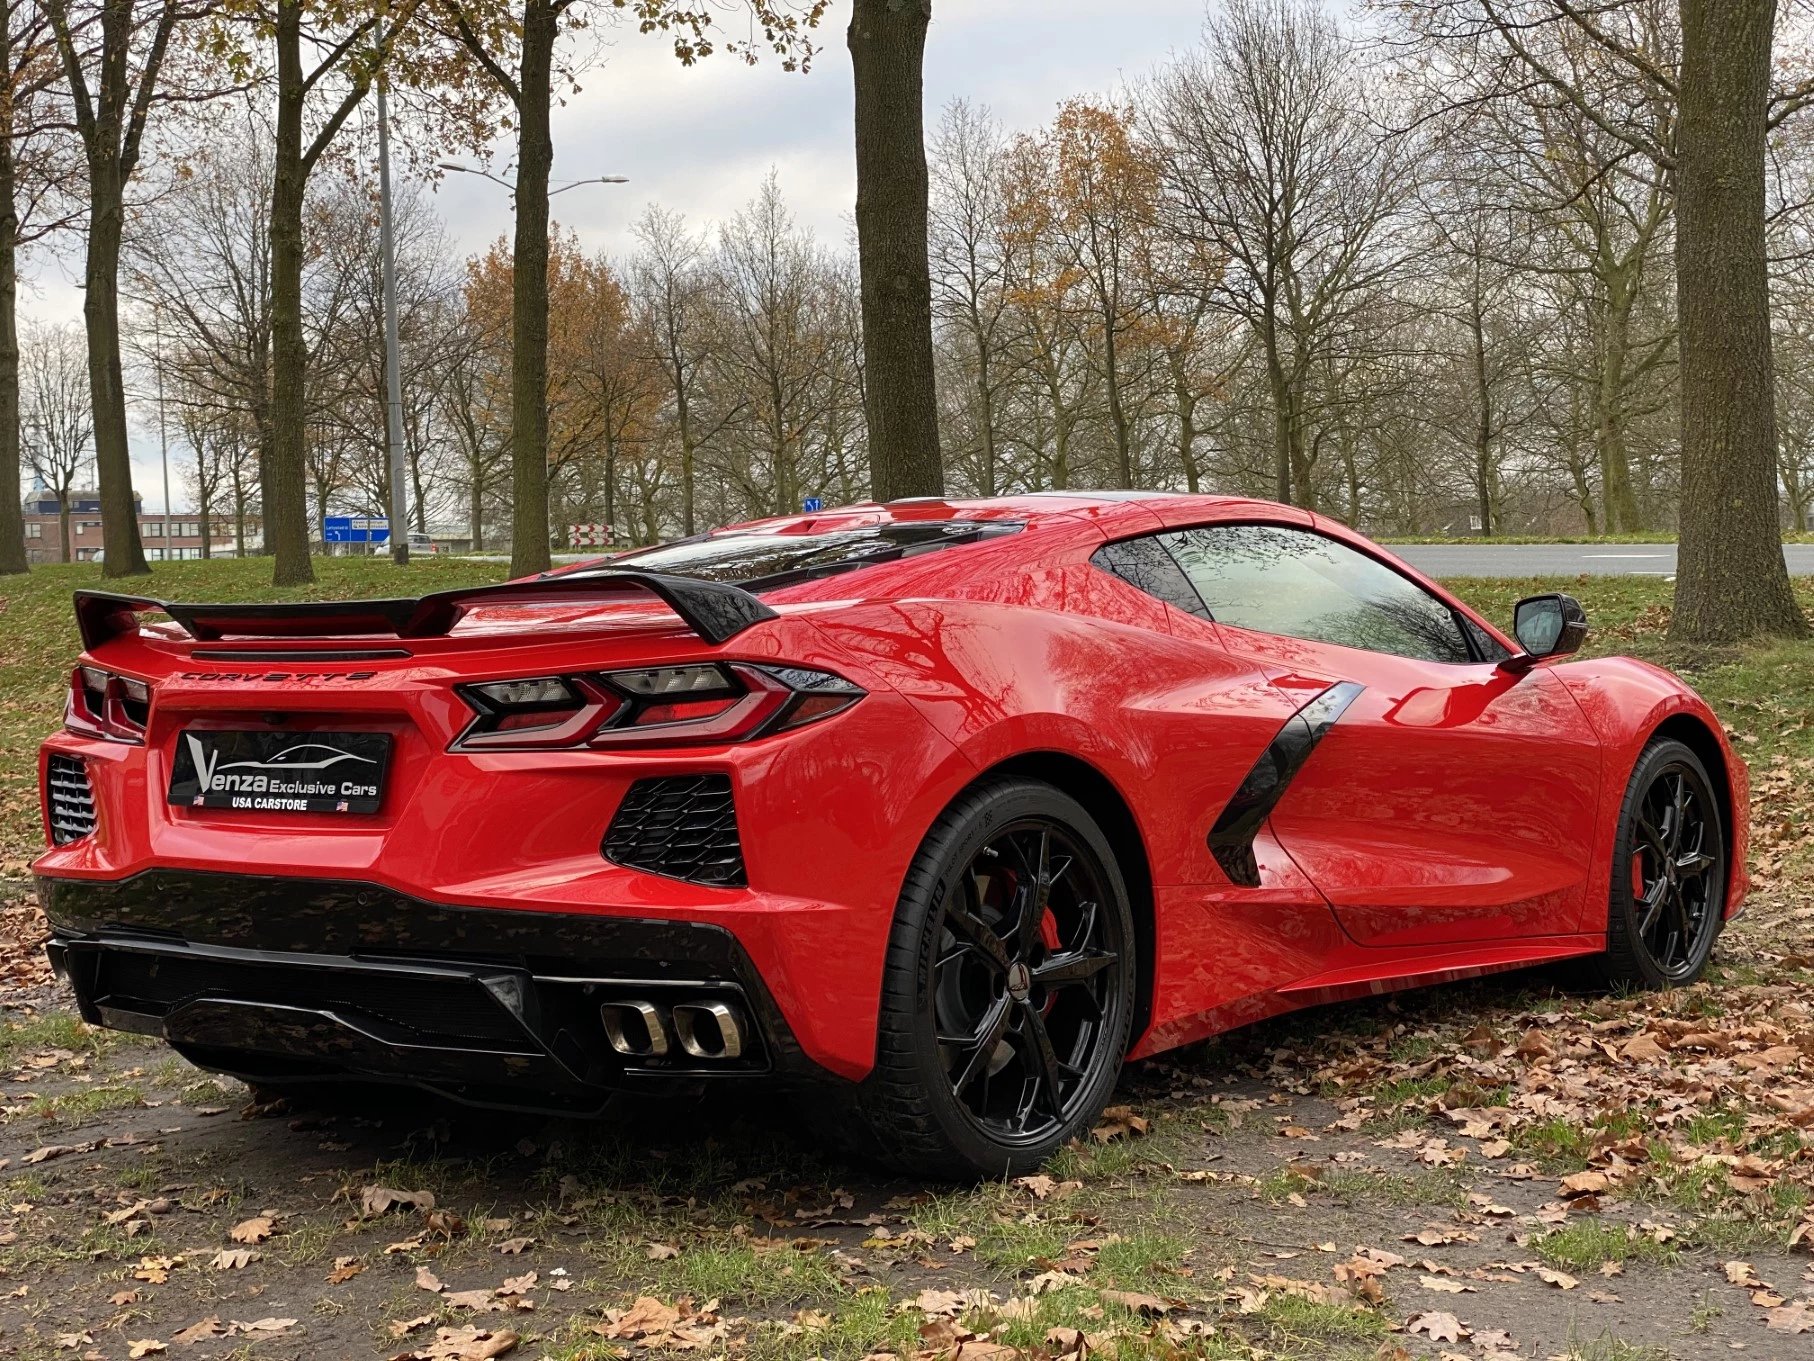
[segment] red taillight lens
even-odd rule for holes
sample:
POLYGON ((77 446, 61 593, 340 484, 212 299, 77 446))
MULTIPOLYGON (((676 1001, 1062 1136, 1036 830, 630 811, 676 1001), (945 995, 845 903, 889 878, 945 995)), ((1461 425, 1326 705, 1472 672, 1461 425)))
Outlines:
POLYGON ((72 674, 66 706, 65 727, 84 735, 137 744, 143 743, 149 718, 150 694, 148 685, 143 681, 114 674, 95 667, 79 666, 72 674))
POLYGON ((808 669, 729 663, 653 668, 575 676, 506 681, 461 687, 460 693, 479 715, 453 746, 457 750, 541 750, 737 742, 800 726, 831 715, 856 702, 866 692, 839 676, 808 669))

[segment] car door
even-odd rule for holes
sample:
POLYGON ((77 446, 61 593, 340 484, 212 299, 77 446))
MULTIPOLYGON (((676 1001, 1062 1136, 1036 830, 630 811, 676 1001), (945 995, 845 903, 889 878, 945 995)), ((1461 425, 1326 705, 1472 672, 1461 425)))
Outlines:
POLYGON ((1244 522, 1195 527, 1160 536, 1201 597, 1226 649, 1263 665, 1275 684, 1310 700, 1347 681, 1337 696, 1318 700, 1317 740, 1271 808, 1270 827, 1278 842, 1329 901, 1346 932, 1363 945, 1399 946, 1566 933, 1590 928, 1596 903, 1603 923, 1604 887, 1588 883, 1599 788, 1599 744, 1573 696, 1543 665, 1520 674, 1499 668, 1505 647, 1467 616, 1383 560, 1309 527, 1244 522))

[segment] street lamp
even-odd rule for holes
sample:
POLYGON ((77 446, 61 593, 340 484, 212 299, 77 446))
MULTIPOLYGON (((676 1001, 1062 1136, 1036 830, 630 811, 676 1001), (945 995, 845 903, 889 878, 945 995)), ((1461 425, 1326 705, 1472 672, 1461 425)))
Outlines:
MULTIPOLYGON (((515 186, 509 181, 482 169, 452 162, 436 162, 438 168, 447 171, 472 175, 491 181, 514 195, 515 186)), ((549 190, 549 197, 583 185, 598 184, 623 184, 629 182, 628 177, 617 175, 606 175, 565 182, 549 190)))
MULTIPOLYGON (((516 185, 485 170, 449 161, 436 162, 438 168, 450 172, 473 175, 490 181, 506 189, 514 199, 516 185)), ((629 182, 628 177, 619 175, 602 175, 561 183, 550 189, 547 196, 551 198, 570 189, 592 184, 624 184, 629 182)), ((550 526, 544 523, 544 536, 550 535, 550 526)), ((545 449, 542 456, 545 461, 546 455, 545 449)), ((548 507, 550 515, 553 508, 548 507)))

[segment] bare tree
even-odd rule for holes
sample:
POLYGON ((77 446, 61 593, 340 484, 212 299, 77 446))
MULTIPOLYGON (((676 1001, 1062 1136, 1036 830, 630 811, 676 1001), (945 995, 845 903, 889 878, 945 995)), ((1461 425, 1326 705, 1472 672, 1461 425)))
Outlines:
POLYGON ((78 327, 26 328, 22 368, 22 441, 25 464, 57 499, 63 562, 72 558, 71 495, 93 468, 95 449, 95 421, 88 384, 85 341, 78 327))
POLYGON ((1359 78, 1352 43, 1320 6, 1305 0, 1233 0, 1206 25, 1204 46, 1160 73, 1151 114, 1176 231, 1227 258, 1213 296, 1251 326, 1264 357, 1274 425, 1274 472, 1278 499, 1314 506, 1316 495, 1308 414, 1310 378, 1355 310, 1398 268, 1402 251, 1389 234, 1408 193, 1413 165, 1405 139, 1381 135, 1382 120, 1372 116, 1374 96, 1359 78))
POLYGON ((178 26, 206 12, 184 7, 179 0, 42 0, 54 35, 68 89, 71 113, 86 155, 88 212, 84 274, 84 311, 105 553, 104 576, 117 577, 148 573, 134 504, 120 345, 119 271, 125 223, 125 188, 138 169, 149 117, 159 97, 178 26))
POLYGON ((681 532, 691 536, 697 529, 695 481, 699 451, 742 409, 738 403, 722 404, 714 420, 701 409, 701 388, 706 377, 708 357, 715 347, 714 276, 705 238, 689 231, 680 215, 649 205, 635 227, 638 249, 630 264, 631 291, 642 311, 641 335, 645 337, 664 376, 678 447, 681 494, 681 532))

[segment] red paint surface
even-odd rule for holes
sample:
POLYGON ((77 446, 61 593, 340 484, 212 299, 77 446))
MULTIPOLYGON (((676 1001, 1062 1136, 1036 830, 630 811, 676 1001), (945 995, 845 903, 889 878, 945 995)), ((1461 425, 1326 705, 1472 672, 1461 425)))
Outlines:
POLYGON ((753 959, 808 1057, 849 1078, 872 1065, 883 954, 897 896, 911 858, 937 814, 984 771, 1005 761, 1056 756, 1088 768, 1129 810, 1150 883, 1152 1014, 1134 1052, 1144 1055, 1298 1006, 1476 974, 1601 949, 1617 806, 1642 746, 1663 722, 1699 723, 1719 749, 1734 816, 1729 913, 1744 894, 1746 775, 1705 703, 1673 675, 1627 658, 1542 665, 1521 677, 1482 666, 1437 665, 1217 626, 1164 605, 1089 564, 1101 543, 1167 528, 1253 518, 1309 526, 1378 556, 1473 617, 1441 588, 1348 531, 1291 508, 1207 496, 1113 502, 1080 495, 874 506, 759 523, 775 534, 885 518, 997 518, 1025 522, 1024 532, 768 593, 780 615, 714 649, 657 606, 616 603, 478 609, 445 638, 410 641, 408 658, 357 663, 369 680, 300 680, 349 670, 347 663, 281 662, 282 681, 221 681, 219 671, 260 672, 259 664, 203 661, 175 626, 150 627, 102 646, 91 662, 151 683, 155 702, 143 747, 59 732, 43 748, 86 757, 97 796, 98 832, 38 860, 41 875, 114 880, 156 867, 366 880, 439 903, 715 922, 733 932, 753 959), (838 672, 870 692, 849 710, 799 730, 736 745, 517 753, 449 751, 472 716, 454 684, 710 659, 787 662, 838 672), (274 714, 294 730, 390 732, 395 750, 383 810, 368 817, 261 814, 173 807, 164 802, 177 735, 185 727, 253 725, 274 714), (733 782, 751 887, 711 889, 623 868, 601 858, 600 839, 630 782, 643 775, 726 772, 733 782), (1287 717, 1335 679, 1367 687, 1310 758, 1255 843, 1259 887, 1233 885, 1207 850, 1206 832, 1287 717))

